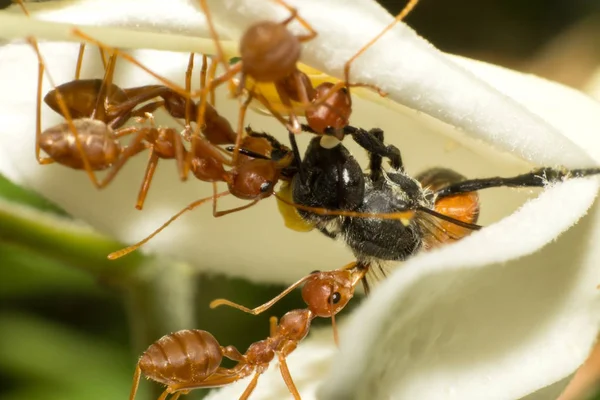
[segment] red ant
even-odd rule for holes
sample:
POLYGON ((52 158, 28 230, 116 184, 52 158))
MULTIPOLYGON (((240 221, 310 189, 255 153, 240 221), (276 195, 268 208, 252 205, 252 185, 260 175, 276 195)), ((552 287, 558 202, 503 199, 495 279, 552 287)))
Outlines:
POLYGON ((177 213, 149 236, 136 244, 109 254, 108 259, 114 259, 119 258, 135 250, 144 244, 164 229, 183 214, 209 201, 213 200, 213 217, 219 217, 246 209, 253 206, 263 199, 272 195, 276 183, 281 179, 288 180, 293 174, 292 162, 293 158, 291 150, 281 144, 270 135, 255 133, 248 128, 248 134, 241 142, 251 150, 243 149, 237 160, 231 159, 222 154, 221 149, 215 146, 200 136, 191 151, 193 155, 192 164, 192 172, 199 180, 213 182, 213 195, 193 202, 177 213), (238 207, 222 211, 217 211, 217 199, 230 194, 245 200, 252 200, 248 204, 238 207), (217 194, 216 182, 226 182, 229 190, 217 194), (224 166, 230 166, 230 170, 225 170, 224 166))
MULTIPOLYGON (((289 110, 290 118, 289 122, 284 120, 282 116, 269 105, 267 100, 258 93, 253 93, 272 114, 292 132, 300 133, 300 125, 292 107, 292 101, 300 102, 305 111, 307 122, 313 132, 319 134, 333 134, 341 139, 344 133, 340 130, 348 125, 353 103, 348 88, 360 86, 373 88, 383 95, 378 88, 368 84, 350 84, 350 68, 353 62, 395 24, 405 18, 419 0, 411 0, 384 31, 357 51, 344 65, 344 81, 334 84, 326 81, 314 88, 307 75, 299 70, 297 65, 299 61, 302 43, 313 39, 317 34, 310 24, 299 16, 297 10, 281 0, 273 0, 290 11, 290 16, 278 23, 270 21, 262 21, 254 24, 247 29, 240 39, 240 60, 231 67, 226 59, 205 0, 199 0, 200 5, 207 18, 208 25, 217 50, 217 61, 221 62, 226 70, 224 74, 213 80, 213 88, 227 81, 232 81, 234 76, 241 72, 241 78, 237 85, 236 96, 246 87, 246 78, 250 76, 255 82, 273 83, 283 105, 289 110), (295 19, 309 32, 303 35, 294 35, 287 29, 287 25, 295 19)), ((202 97, 200 107, 202 113, 202 97)))
MULTIPOLYGON (((94 107, 91 116, 73 119, 66 100, 58 89, 52 92, 61 114, 65 117, 66 122, 42 131, 41 126, 41 90, 45 64, 38 48, 37 43, 33 38, 27 38, 38 58, 39 63, 38 78, 38 88, 36 110, 36 158, 40 164, 47 164, 57 162, 74 169, 85 169, 93 184, 98 188, 106 186, 116 175, 127 159, 145 149, 142 143, 143 136, 137 135, 127 147, 123 148, 117 139, 138 131, 135 127, 122 128, 114 130, 112 124, 93 117, 99 114, 104 115, 101 107, 104 102, 99 102, 98 107, 94 107), (104 180, 98 181, 93 171, 111 168, 104 180), (40 156, 40 149, 44 150, 50 157, 45 159, 40 156)), ((106 99, 108 86, 105 82, 109 82, 114 70, 114 58, 112 58, 105 73, 105 79, 98 92, 98 99, 106 99)), ((45 71, 53 87, 56 87, 50 74, 45 71)))
MULTIPOLYGON (((163 106, 173 118, 185 118, 187 131, 196 110, 194 103, 165 86, 152 85, 123 89, 112 83, 116 58, 115 53, 110 57, 104 79, 75 80, 56 87, 51 91, 43 99, 53 109, 65 117, 67 123, 42 131, 40 127, 41 101, 41 77, 45 68, 35 40, 29 39, 40 59, 40 71, 38 87, 36 156, 41 164, 57 162, 75 169, 85 169, 96 187, 101 188, 107 185, 130 157, 149 147, 151 154, 135 208, 142 209, 144 201, 159 159, 177 159, 181 179, 186 180, 184 161, 186 151, 179 133, 171 128, 155 127, 151 116, 152 127, 131 127, 112 130, 120 127, 132 117, 146 118, 157 109, 163 106), (137 132, 132 145, 125 149, 121 148, 117 138, 137 132), (98 182, 93 171, 113 168, 102 182, 98 182), (160 96, 162 100, 154 101, 139 108, 134 107, 160 96), (51 156, 44 159, 39 156, 40 148, 51 156)), ((206 126, 201 130, 208 133, 207 137, 217 143, 233 143, 235 131, 231 137, 231 126, 210 106, 206 126)), ((192 53, 186 74, 186 89, 190 89, 193 58, 192 53)))
POLYGON ((270 301, 252 310, 226 300, 219 299, 211 302, 211 309, 220 305, 228 305, 255 315, 264 312, 280 299, 302 284, 302 296, 308 308, 289 311, 277 322, 277 317, 271 317, 269 338, 253 343, 243 355, 233 346, 222 347, 210 333, 202 330, 184 330, 166 335, 151 345, 141 356, 135 370, 130 400, 134 400, 142 374, 151 379, 168 386, 157 400, 165 400, 169 394, 173 394, 170 400, 175 400, 194 389, 224 386, 254 374, 252 379, 240 399, 248 399, 257 385, 258 379, 277 354, 281 375, 294 399, 300 399, 300 395, 294 383, 287 365, 286 358, 308 334, 313 319, 317 317, 334 319, 335 315, 343 309, 353 296, 356 285, 364 277, 365 269, 358 267, 354 262, 340 269, 327 272, 315 272, 301 279, 270 301), (220 367, 223 357, 236 361, 237 365, 231 368, 220 367))

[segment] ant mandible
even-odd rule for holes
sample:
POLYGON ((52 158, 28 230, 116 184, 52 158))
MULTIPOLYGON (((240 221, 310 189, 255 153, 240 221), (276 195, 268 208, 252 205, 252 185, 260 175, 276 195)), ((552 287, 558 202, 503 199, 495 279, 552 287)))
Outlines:
POLYGON ((352 263, 342 269, 326 272, 315 272, 299 280, 274 299, 252 310, 226 300, 219 299, 211 303, 212 308, 222 305, 228 305, 256 315, 267 310, 276 302, 303 283, 302 296, 308 308, 289 311, 278 322, 275 316, 270 319, 270 334, 268 338, 251 344, 243 355, 233 346, 222 347, 209 332, 201 330, 185 330, 166 335, 151 345, 140 357, 135 370, 132 388, 129 399, 134 400, 142 374, 151 379, 168 386, 157 400, 164 400, 172 393, 171 400, 175 400, 194 389, 224 386, 254 374, 249 384, 239 400, 249 399, 259 380, 277 354, 281 374, 291 394, 298 400, 300 395, 294 383, 287 365, 286 358, 308 334, 313 318, 332 318, 343 309, 353 296, 355 288, 364 275, 365 270, 352 263), (233 368, 225 368, 220 366, 223 356, 237 362, 233 368))

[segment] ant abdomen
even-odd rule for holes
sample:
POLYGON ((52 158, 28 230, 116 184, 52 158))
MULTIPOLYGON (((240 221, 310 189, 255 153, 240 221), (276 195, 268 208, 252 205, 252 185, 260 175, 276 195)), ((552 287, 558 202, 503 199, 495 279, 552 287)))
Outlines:
POLYGON ((220 365, 223 357, 223 351, 216 339, 208 332, 201 330, 183 330, 166 335, 151 345, 140 357, 139 366, 144 375, 165 385, 169 385, 202 381, 215 372, 220 365))
POLYGON ((247 30, 240 41, 240 53, 243 61, 242 68, 243 74, 247 75, 259 82, 273 82, 284 78, 292 74, 297 69, 296 65, 300 57, 301 49, 300 41, 283 24, 269 21, 263 21, 254 25, 247 30))
MULTIPOLYGON (((90 111, 95 108, 103 81, 102 79, 87 79, 85 80, 74 80, 60 85, 46 94, 43 100, 54 111, 64 116, 62 111, 59 105, 57 92, 61 95, 68 108, 71 118, 75 119, 89 117, 90 111)), ((128 98, 125 92, 116 85, 110 84, 107 89, 107 93, 110 93, 110 98, 107 104, 115 104, 126 101, 128 98)))
MULTIPOLYGON (((73 120, 72 122, 78 135, 83 150, 93 170, 102 170, 111 166, 118 158, 121 152, 121 147, 114 137, 113 130, 101 121, 87 118, 73 120)), ((85 165, 74 136, 68 123, 63 123, 45 130, 40 137, 40 148, 44 150, 52 159, 61 164, 76 169, 84 169, 85 165)))

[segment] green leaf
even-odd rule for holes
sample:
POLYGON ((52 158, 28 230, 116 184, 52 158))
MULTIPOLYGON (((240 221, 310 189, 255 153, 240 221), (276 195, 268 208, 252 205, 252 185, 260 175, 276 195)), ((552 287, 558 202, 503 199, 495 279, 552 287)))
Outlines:
POLYGON ((69 215, 61 208, 33 191, 19 186, 9 180, 0 173, 0 198, 2 198, 10 201, 29 206, 36 209, 67 217, 69 215))
POLYGON ((140 265, 148 258, 137 252, 118 260, 109 261, 106 256, 111 252, 124 247, 122 243, 98 233, 83 223, 63 217, 43 212, 36 209, 0 199, 0 242, 16 245, 61 262, 73 267, 87 271, 108 283, 119 284, 130 278, 140 265))
MULTIPOLYGON (((1 313, 0 318, 0 355, 0 369, 2 373, 27 383, 24 387, 17 387, 17 391, 26 390, 31 396, 41 394, 40 388, 45 387, 49 395, 41 397, 20 397, 28 400, 58 398, 51 392, 64 394, 63 399, 77 398, 91 400, 126 398, 129 393, 134 366, 134 362, 125 349, 111 343, 27 314, 13 313, 1 313)), ((6 398, 17 398, 14 392, 6 398)))
POLYGON ((87 296, 99 295, 103 293, 96 284, 93 276, 85 271, 72 268, 57 260, 39 253, 31 249, 12 243, 0 242, 0 264, 2 279, 0 279, 0 297, 25 297, 33 294, 38 295, 61 293, 85 294, 87 296))

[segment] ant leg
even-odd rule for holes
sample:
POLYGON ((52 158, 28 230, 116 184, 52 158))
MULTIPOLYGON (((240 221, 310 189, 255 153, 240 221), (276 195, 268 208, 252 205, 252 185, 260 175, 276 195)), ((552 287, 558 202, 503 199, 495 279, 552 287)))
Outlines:
MULTIPOLYGON (((216 71, 219 64, 213 61, 212 60, 210 67, 208 71, 208 75, 211 82, 213 82, 212 81, 216 75, 216 71)), ((209 92, 209 99, 210 104, 214 106, 216 102, 215 97, 216 97, 215 92, 215 87, 211 85, 211 88, 209 92)), ((231 87, 235 85, 233 80, 229 80, 230 86, 231 87)))
POLYGON ((121 129, 119 133, 122 136, 128 133, 122 133, 126 132, 130 133, 139 131, 137 135, 132 140, 125 149, 117 161, 111 168, 103 180, 98 183, 98 188, 102 188, 108 185, 115 177, 128 159, 146 149, 146 147, 141 145, 145 137, 145 130, 134 127, 129 127, 121 129))
POLYGON ((176 400, 183 394, 187 394, 182 391, 178 391, 176 392, 175 392, 173 396, 172 396, 170 400, 176 400))
MULTIPOLYGON (((294 129, 284 117, 277 111, 273 108, 269 102, 266 97, 259 92, 256 92, 252 95, 257 98, 263 106, 267 109, 271 116, 275 117, 281 124, 285 126, 288 131, 294 131, 294 129)), ((302 130, 303 124, 299 124, 299 129, 302 130)))
POLYGON ((206 87, 207 77, 208 62, 208 58, 204 53, 202 56, 202 66, 200 72, 200 88, 202 89, 206 87))
POLYGON ((261 199, 257 199, 243 206, 237 207, 223 211, 213 212, 213 216, 217 218, 220 217, 233 213, 247 209, 257 204, 260 200, 261 199))
POLYGON ((159 161, 159 157, 152 146, 150 157, 148 162, 147 167, 138 196, 135 208, 139 210, 142 210, 151 182, 159 161))
POLYGON ((450 185, 436 192, 436 197, 441 198, 457 194, 476 191, 489 188, 500 187, 543 187, 550 183, 558 182, 564 179, 585 177, 600 174, 600 168, 569 170, 550 168, 540 168, 529 173, 507 178, 496 177, 480 179, 467 180, 450 185))
MULTIPOLYGON (((280 86, 276 81, 275 85, 276 89, 282 103, 289 111, 289 121, 286 127, 295 134, 301 133, 301 125, 298 118, 293 110, 293 106, 290 98, 284 90, 280 86)), ((305 89, 304 87, 300 87, 299 90, 301 91, 305 89)))
POLYGON ((78 57, 77 60, 75 73, 74 80, 79 80, 82 66, 83 58, 85 50, 86 45, 82 42, 79 47, 78 57))
POLYGON ((295 135, 290 131, 288 131, 288 136, 292 150, 294 161, 296 165, 301 182, 306 182, 306 172, 302 166, 302 161, 299 150, 295 135))
POLYGON ((168 388, 164 391, 163 392, 157 400, 166 400, 167 396, 172 393, 172 389, 170 387, 166 387, 168 388))
POLYGON ((244 133, 244 123, 247 110, 250 103, 252 101, 253 95, 252 90, 248 96, 246 100, 244 101, 240 107, 238 118, 238 123, 236 139, 235 146, 233 150, 232 161, 233 165, 237 165, 237 161, 239 156, 239 151, 244 133))
POLYGON ((288 344, 284 345, 284 349, 280 352, 278 352, 278 357, 280 365, 280 371, 283 379, 290 392, 293 396, 295 400, 301 400, 301 398, 297 388, 296 387, 291 376, 286 360, 286 356, 293 351, 296 347, 296 343, 288 342, 288 344))
MULTIPOLYGON (((185 79, 185 90, 189 92, 191 91, 191 81, 194 64, 194 53, 190 53, 189 61, 188 62, 188 66, 186 70, 185 79)), ((190 125, 191 115, 192 109, 192 105, 191 99, 187 98, 185 100, 185 122, 186 126, 190 125)))
MULTIPOLYGON (((107 257, 108 259, 113 260, 117 259, 126 255, 134 251, 150 240, 186 212, 190 211, 199 206, 213 199, 215 196, 211 196, 193 202, 181 210, 173 216, 166 222, 160 227, 147 237, 139 242, 133 245, 117 251, 110 253, 107 257)), ((216 197, 220 198, 230 194, 229 190, 218 194, 216 197)))
POLYGON ((401 12, 395 17, 394 21, 387 26, 376 36, 356 52, 344 65, 344 82, 340 82, 334 85, 327 93, 312 104, 314 106, 320 105, 322 104, 337 91, 338 91, 344 87, 368 87, 378 91, 380 95, 385 96, 386 94, 374 85, 358 83, 350 84, 350 69, 353 62, 395 25, 406 17, 412 10, 415 7, 419 0, 410 0, 401 12))
POLYGON ((253 201, 243 206, 237 207, 230 209, 222 211, 217 211, 217 198, 222 196, 217 196, 217 183, 213 181, 213 216, 216 218, 220 217, 249 208, 253 206, 258 203, 260 199, 253 200, 253 201))
POLYGON ((133 383, 129 398, 129 400, 134 400, 138 388, 141 375, 141 370, 138 362, 135 370, 133 379, 133 383))
POLYGON ((256 371, 254 375, 254 376, 246 389, 242 394, 239 399, 242 400, 247 400, 252 393, 255 388, 257 384, 258 379, 262 373, 262 371, 256 371))
POLYGON ((225 74, 229 73, 230 67, 228 62, 225 56, 225 53, 220 43, 219 35, 218 35, 214 25, 207 5, 206 0, 199 0, 200 6, 205 15, 209 30, 215 45, 218 61, 222 63, 225 69, 225 74))
POLYGON ((101 61, 103 65, 103 68, 106 70, 107 65, 106 56, 103 49, 99 47, 98 48, 100 55, 101 61))
POLYGON ((180 177, 180 181, 187 181, 187 176, 185 173, 185 166, 184 166, 186 154, 186 150, 183 143, 181 135, 175 132, 174 137, 175 152, 175 156, 177 163, 177 167, 180 177))
MULTIPOLYGON (((50 157, 41 157, 40 154, 41 150, 40 146, 41 134, 41 107, 42 89, 43 77, 45 68, 43 63, 39 58, 38 67, 38 84, 37 89, 36 112, 36 137, 35 148, 36 158, 39 164, 44 165, 53 163, 55 161, 50 157)), ((21 2, 18 3, 23 6, 21 2)))
POLYGON ((116 59, 117 55, 113 53, 110 58, 108 62, 102 82, 98 93, 95 107, 90 116, 90 118, 94 119, 105 120, 107 111, 105 107, 107 100, 110 96, 111 92, 115 66, 116 66, 116 59))
POLYGON ((395 18, 393 22, 386 27, 377 35, 365 45, 354 55, 345 63, 344 70, 344 75, 345 81, 347 84, 350 80, 350 68, 352 63, 370 47, 377 41, 394 26, 407 16, 417 4, 419 0, 410 0, 407 4, 400 12, 395 18))
MULTIPOLYGON (((200 73, 200 88, 203 89, 207 87, 207 75, 208 77, 209 86, 213 80, 214 80, 218 63, 214 62, 215 61, 211 62, 210 69, 208 69, 208 56, 204 55, 202 57, 202 67, 200 73)), ((215 106, 215 89, 216 88, 212 87, 209 93, 209 104, 215 106)))
MULTIPOLYGON (((216 70, 219 64, 213 60, 210 65, 210 69, 208 69, 208 56, 203 55, 203 62, 202 67, 200 73, 200 85, 201 89, 207 88, 207 75, 208 77, 208 85, 210 86, 216 75, 216 70)), ((209 103, 214 106, 215 104, 215 87, 211 87, 209 95, 209 103)), ((232 80, 228 81, 233 84, 232 80)))
POLYGON ((130 115, 127 116, 127 119, 134 117, 138 117, 145 118, 147 114, 152 114, 158 109, 166 105, 164 100, 159 100, 146 104, 139 108, 132 111, 130 115))
MULTIPOLYGON (((216 87, 228 80, 227 73, 215 79, 210 81, 208 86, 200 90, 200 100, 197 106, 196 125, 191 137, 191 148, 194 149, 200 137, 200 132, 205 123, 205 114, 207 106, 207 94, 216 87)), ((191 168, 192 161, 194 156, 193 151, 190 151, 187 155, 185 166, 185 173, 187 174, 191 168)), ((239 68, 234 67, 229 70, 229 73, 233 76, 239 72, 239 68)))
POLYGON ((317 32, 306 20, 299 16, 296 8, 289 5, 282 0, 272 0, 284 7, 289 11, 290 11, 291 15, 282 22, 283 26, 289 24, 292 20, 296 19, 301 25, 309 31, 309 33, 305 35, 298 35, 297 38, 300 42, 308 41, 312 39, 317 36, 317 32))
POLYGON ((276 316, 271 316, 269 320, 270 328, 270 337, 274 337, 277 331, 277 327, 278 319, 276 316))
POLYGON ((132 56, 116 48, 107 45, 95 39, 94 39, 77 28, 73 28, 72 33, 73 35, 78 37, 87 42, 94 44, 104 50, 109 51, 138 67, 159 81, 164 85, 167 86, 180 95, 187 97, 193 97, 199 95, 196 92, 191 94, 187 92, 184 88, 165 78, 153 71, 138 61, 132 56))

